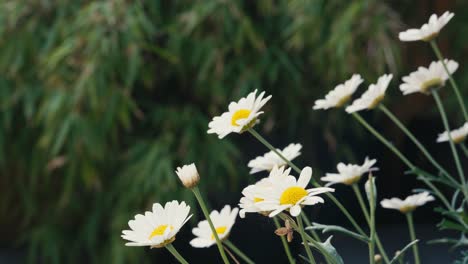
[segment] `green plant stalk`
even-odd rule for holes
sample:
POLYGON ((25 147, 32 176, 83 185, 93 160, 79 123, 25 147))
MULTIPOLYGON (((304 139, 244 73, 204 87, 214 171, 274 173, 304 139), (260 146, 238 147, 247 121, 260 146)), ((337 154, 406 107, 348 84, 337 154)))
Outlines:
MULTIPOLYGON (((408 225, 411 241, 417 240, 416 239, 416 238, 413 221, 413 217, 411 212, 405 214, 407 219, 408 225)), ((420 264, 419 254, 418 250, 418 246, 416 242, 413 246, 413 252, 414 256, 415 264, 420 264)))
POLYGON ((457 186, 459 186, 459 183, 438 163, 428 151, 413 134, 407 128, 389 109, 382 104, 380 104, 379 109, 391 119, 408 137, 420 150, 425 156, 433 165, 435 167, 445 175, 447 179, 451 181, 457 186))
POLYGON ((188 264, 188 263, 178 252, 172 244, 168 244, 164 246, 180 263, 184 264, 188 264))
MULTIPOLYGON (((385 138, 369 124, 357 113, 352 113, 353 117, 360 123, 370 132, 386 146, 396 155, 413 171, 414 171, 418 168, 410 162, 402 153, 385 138)), ((453 209, 448 201, 438 188, 429 181, 422 176, 422 181, 434 191, 434 192, 444 204, 448 209, 453 209)))
POLYGON ((231 242, 227 239, 223 241, 224 244, 236 254, 247 263, 250 264, 255 264, 255 262, 253 261, 238 248, 231 242))
MULTIPOLYGON (((312 236, 316 241, 321 242, 321 240, 316 231, 312 229, 310 230, 309 230, 312 236)), ((302 212, 301 217, 302 217, 304 222, 305 222, 305 225, 309 226, 313 226, 312 225, 310 221, 304 212, 303 214, 302 212)))
POLYGON ((314 264, 316 263, 308 243, 307 244, 307 240, 303 225, 301 216, 298 216, 296 217, 298 225, 298 230, 301 236, 305 249, 307 255, 310 262, 310 263, 314 264))
MULTIPOLYGON (((295 172, 299 174, 301 173, 301 169, 287 159, 280 153, 265 139, 257 132, 252 128, 249 128, 247 131, 251 133, 252 135, 269 149, 275 153, 289 165, 295 172)), ((357 223, 346 208, 331 194, 330 193, 326 193, 327 197, 331 199, 335 204, 343 213, 351 223, 354 227, 360 234, 366 236, 365 232, 361 229, 357 223)), ((323 187, 318 182, 314 181, 313 182, 312 184, 316 187, 323 187)))
POLYGON ((374 193, 374 188, 373 179, 369 177, 370 195, 369 203, 370 215, 370 221, 369 225, 370 231, 370 236, 369 253, 370 263, 373 264, 375 263, 375 257, 374 259, 375 253, 375 239, 376 235, 375 220, 375 207, 376 203, 374 193))
POLYGON ((468 197, 468 194, 466 188, 467 188, 463 170, 457 150, 453 141, 450 133, 450 129, 448 121, 445 110, 442 103, 441 99, 437 91, 433 89, 432 94, 435 100, 441 116, 445 130, 448 134, 450 147, 455 161, 456 166, 461 182, 462 186, 462 190, 465 195, 465 197, 468 197))
MULTIPOLYGON (((334 203, 339 209, 346 217, 357 231, 362 235, 367 237, 366 233, 362 229, 355 220, 349 212, 336 198, 336 197, 329 193, 325 193, 329 199, 333 201, 334 203)), ((292 168, 297 172, 295 173, 300 173, 301 171, 297 166, 287 159, 276 150, 271 144, 252 128, 247 129, 252 135, 269 149, 275 153, 283 159, 292 168)), ((378 235, 376 233, 376 241, 380 252, 388 264, 390 262, 381 242, 378 235)), ((323 187, 318 182, 314 181, 312 184, 316 187, 323 187)), ((447 200, 443 197, 445 201, 447 200)))
POLYGON ((193 192, 198 202, 199 203, 203 213, 208 222, 216 241, 217 246, 224 263, 228 264, 230 263, 227 257, 222 244, 217 233, 215 228, 212 222, 207 208, 205 202, 204 202, 198 187, 195 187, 191 189, 193 192))
POLYGON ((466 143, 460 143, 460 145, 459 143, 460 147, 464 153, 465 157, 468 158, 468 149, 465 144, 466 143))
POLYGON ((368 224, 370 225, 370 216, 361 193, 357 184, 352 184, 351 186, 357 198, 364 215, 368 224))
POLYGON ((465 107, 464 101, 457 84, 456 83, 449 71, 442 55, 435 40, 430 40, 430 44, 437 58, 441 61, 444 68, 446 72, 449 77, 449 80, 454 91, 456 95, 458 102, 459 103, 463 113, 465 120, 465 122, 468 122, 468 113, 465 107))
MULTIPOLYGON (((286 237, 282 236, 280 237, 282 242, 282 243, 290 264, 295 264, 295 260, 294 259, 292 256, 288 243, 286 237)), ((273 217, 273 220, 277 229, 280 228, 281 228, 281 226, 279 222, 277 216, 273 217)))

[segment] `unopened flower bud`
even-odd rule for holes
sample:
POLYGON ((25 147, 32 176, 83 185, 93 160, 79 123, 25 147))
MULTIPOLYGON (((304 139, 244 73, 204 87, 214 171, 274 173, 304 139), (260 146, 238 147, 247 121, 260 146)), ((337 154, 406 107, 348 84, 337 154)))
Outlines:
POLYGON ((194 163, 188 165, 184 165, 182 168, 180 167, 177 168, 176 173, 181 181, 185 187, 190 189, 196 186, 198 183, 200 179, 197 169, 194 163))
POLYGON ((375 264, 376 263, 381 263, 382 261, 382 256, 380 254, 376 254, 374 257, 375 264))

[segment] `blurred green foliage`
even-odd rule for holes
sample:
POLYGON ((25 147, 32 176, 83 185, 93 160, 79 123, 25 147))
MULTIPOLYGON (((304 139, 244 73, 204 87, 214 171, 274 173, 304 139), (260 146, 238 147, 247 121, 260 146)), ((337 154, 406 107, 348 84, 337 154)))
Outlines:
MULTIPOLYGON (((312 101, 355 71, 372 80, 384 72, 398 73, 400 62, 400 45, 395 38, 401 25, 399 16, 384 1, 294 0, 226 1, 154 1, 120 0, 93 1, 55 0, 5 0, 0 3, 0 224, 5 232, 0 242, 8 246, 26 246, 31 262, 40 259, 47 263, 76 263, 86 259, 95 263, 121 263, 129 261, 144 261, 141 252, 125 249, 119 234, 130 218, 153 202, 171 199, 192 199, 180 186, 173 170, 183 163, 195 161, 211 194, 224 193, 226 188, 216 190, 213 186, 232 186, 230 190, 239 190, 241 186, 236 185, 248 170, 235 166, 240 156, 238 149, 229 139, 222 140, 206 135, 207 124, 212 116, 223 111, 230 100, 239 98, 257 87, 273 95, 263 129, 267 132, 277 128, 290 133, 304 122, 308 122, 322 133, 324 129, 320 119, 310 119, 312 101)), ((348 122, 336 122, 335 116, 336 137, 349 132, 348 122)))

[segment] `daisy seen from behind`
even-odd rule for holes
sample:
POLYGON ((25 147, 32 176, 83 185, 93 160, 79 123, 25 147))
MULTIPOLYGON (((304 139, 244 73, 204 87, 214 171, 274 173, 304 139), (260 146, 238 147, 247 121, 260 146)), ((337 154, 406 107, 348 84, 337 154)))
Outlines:
MULTIPOLYGON (((261 156, 257 157, 249 162, 247 166, 251 168, 250 175, 261 171, 271 171, 275 166, 280 167, 288 165, 282 158, 272 151, 271 151, 261 156)), ((301 155, 302 144, 297 144, 291 143, 286 147, 282 150, 278 150, 284 157, 290 161, 301 155)))
POLYGON ((432 14, 429 19, 428 23, 423 24, 419 29, 415 28, 404 31, 399 33, 399 39, 402 41, 418 41, 422 40, 423 41, 430 41, 437 37, 441 29, 453 18, 454 14, 450 12, 446 11, 439 18, 436 14, 432 14))
POLYGON ((209 124, 209 128, 207 132, 209 134, 215 133, 221 139, 231 133, 241 133, 255 125, 258 117, 264 112, 259 110, 271 99, 271 95, 263 99, 265 92, 263 92, 256 96, 257 90, 253 91, 246 97, 242 98, 237 102, 231 102, 228 107, 228 111, 219 116, 214 117, 209 124))
POLYGON ((438 135, 437 142, 439 143, 443 142, 447 142, 450 140, 457 144, 462 142, 467 138, 468 134, 468 122, 466 122, 463 126, 457 129, 450 131, 450 133, 446 131, 438 135))
POLYGON ((158 203, 153 204, 152 211, 147 211, 144 215, 140 214, 137 214, 134 219, 129 221, 128 224, 131 230, 126 230, 122 231, 122 238, 129 241, 125 246, 149 246, 152 248, 158 248, 163 247, 173 242, 181 227, 190 219, 192 215, 189 216, 190 207, 183 202, 174 201, 165 203, 164 207, 158 203))
POLYGON ((408 213, 414 211, 416 208, 425 204, 428 202, 435 200, 433 196, 428 193, 430 192, 422 192, 417 194, 411 195, 402 200, 399 198, 384 199, 381 201, 381 205, 383 208, 390 209, 398 210, 403 213, 408 213))
POLYGON ((351 98, 352 95, 363 81, 362 77, 358 74, 354 74, 351 78, 344 83, 337 86, 326 95, 324 99, 320 99, 315 101, 315 105, 313 107, 314 110, 322 109, 337 108, 344 106, 351 98))
MULTIPOLYGON (((289 211, 292 216, 298 216, 301 212, 301 207, 308 205, 314 205, 318 203, 324 203, 324 199, 316 195, 328 192, 333 192, 334 189, 326 187, 313 188, 307 189, 306 188, 312 177, 312 169, 309 167, 305 167, 301 172, 298 179, 291 175, 285 176, 284 174, 285 170, 282 168, 276 168, 269 174, 275 174, 269 177, 271 185, 268 191, 263 192, 259 198, 263 199, 263 201, 258 202, 257 205, 262 211, 270 211, 269 217, 273 217, 282 212, 283 211, 289 211)), ((287 172, 289 175, 289 168, 287 172)))
MULTIPOLYGON (((227 238, 235 222, 239 209, 235 208, 231 209, 230 205, 226 205, 220 212, 214 210, 210 213, 210 217, 212 221, 219 238, 221 241, 227 238)), ((193 228, 192 232, 196 237, 189 242, 193 247, 200 248, 206 248, 216 244, 216 241, 207 221, 208 220, 204 220, 199 222, 197 227, 193 228)))
MULTIPOLYGON (((446 81, 449 79, 449 76, 445 70, 442 61, 433 61, 428 68, 420 67, 409 75, 402 78, 403 82, 400 86, 400 89, 404 95, 419 92, 425 94, 430 94, 432 90, 437 89, 444 86, 446 81)), ((458 68, 458 63, 452 60, 445 59, 444 62, 451 76, 458 68)))
POLYGON ((353 101, 353 102, 350 106, 346 107, 346 112, 351 113, 367 109, 372 109, 376 108, 385 97, 385 93, 391 80, 393 76, 392 74, 386 74, 378 78, 377 84, 371 84, 366 92, 363 93, 361 97, 353 101))
POLYGON ((328 186, 339 183, 347 185, 351 185, 358 182, 361 179, 362 175, 368 172, 378 170, 378 168, 372 166, 376 163, 376 159, 369 160, 367 157, 362 165, 350 164, 339 163, 337 166, 338 173, 326 173, 326 176, 321 178, 322 181, 327 182, 326 186, 328 186))

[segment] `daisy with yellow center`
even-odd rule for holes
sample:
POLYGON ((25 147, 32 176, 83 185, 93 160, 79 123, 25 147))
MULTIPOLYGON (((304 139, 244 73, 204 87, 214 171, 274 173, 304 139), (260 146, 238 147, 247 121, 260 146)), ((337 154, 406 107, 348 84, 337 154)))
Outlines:
POLYGON ((328 186, 339 183, 347 185, 351 185, 358 182, 361 179, 362 175, 370 171, 378 170, 378 168, 372 166, 376 163, 376 159, 369 160, 367 157, 362 165, 350 164, 339 163, 337 166, 338 173, 327 173, 326 176, 321 178, 322 181, 327 182, 326 186, 328 186))
POLYGON ((324 99, 320 99, 315 102, 313 109, 317 110, 320 109, 338 108, 343 106, 351 99, 352 95, 363 81, 362 77, 358 74, 354 74, 351 79, 348 80, 344 83, 337 86, 331 91, 326 95, 324 99))
POLYGON ((267 215, 270 213, 267 211, 263 211, 258 205, 259 202, 263 202, 264 200, 263 198, 267 192, 271 191, 272 186, 271 181, 271 176, 280 177, 285 177, 289 176, 290 169, 284 170, 279 170, 277 166, 275 166, 270 173, 270 177, 264 178, 255 183, 244 188, 242 192, 243 196, 240 200, 239 206, 241 210, 240 210, 239 214, 241 218, 245 218, 245 213, 259 213, 263 215, 267 215))
MULTIPOLYGON (((263 171, 270 171, 276 166, 280 167, 288 165, 282 158, 272 151, 271 151, 261 156, 257 157, 249 162, 247 166, 251 168, 250 174, 252 174, 263 171)), ((297 157, 301 154, 300 150, 302 149, 302 144, 297 144, 292 143, 282 150, 277 149, 287 160, 291 161, 297 157)))
POLYGON ((453 142, 457 144, 462 142, 467 138, 468 134, 468 122, 466 122, 463 126, 457 129, 450 131, 450 136, 449 138, 449 134, 447 131, 442 133, 438 135, 437 141, 438 143, 443 142, 447 142, 451 139, 453 142))
MULTIPOLYGON (((302 206, 311 205, 324 202, 323 198, 315 195, 328 192, 333 192, 334 189, 326 187, 315 188, 307 189, 307 186, 311 179, 312 175, 312 170, 310 167, 306 167, 302 170, 298 179, 290 175, 286 176, 283 175, 284 171, 282 167, 271 172, 278 175, 270 175, 271 186, 268 191, 262 192, 261 194, 263 201, 257 203, 258 207, 263 211, 270 211, 269 217, 273 217, 285 210, 290 212, 291 216, 298 216, 301 212, 302 206)), ((289 170, 286 171, 289 175, 289 170)))
MULTIPOLYGON (((438 89, 444 86, 449 77, 446 72, 443 65, 442 61, 435 61, 430 64, 428 68, 423 67, 419 67, 417 71, 413 72, 409 75, 402 78, 403 82, 405 82, 400 85, 400 89, 403 93, 405 95, 418 92, 425 94, 430 94, 433 90, 438 89)), ((445 59, 444 62, 448 70, 451 75, 456 71, 458 67, 458 63, 452 60, 445 59)))
POLYGON ((346 112, 351 113, 367 109, 373 109, 378 106, 383 99, 384 99, 385 93, 392 78, 392 74, 385 74, 379 78, 376 84, 371 84, 366 92, 364 92, 360 98, 353 101, 351 105, 346 108, 346 112))
POLYGON ((164 207, 163 207, 158 203, 153 204, 152 211, 147 211, 144 215, 140 214, 136 215, 134 219, 129 221, 128 224, 131 230, 124 230, 121 237, 128 241, 125 246, 149 246, 153 248, 163 247, 173 242, 177 233, 184 224, 190 219, 191 215, 189 216, 190 207, 183 202, 173 201, 166 203, 164 207))
POLYGON ((381 201, 381 205, 383 208, 392 209, 398 210, 403 213, 407 213, 411 212, 416 209, 416 208, 425 204, 428 202, 435 200, 433 196, 430 195, 429 192, 422 192, 417 194, 409 196, 402 200, 398 198, 384 199, 381 201))
POLYGON ((268 102, 272 95, 264 98, 265 91, 256 96, 257 89, 246 97, 241 99, 237 102, 232 102, 229 104, 228 111, 219 116, 214 117, 212 121, 208 124, 209 127, 208 134, 216 133, 220 139, 231 133, 241 133, 254 126, 257 121, 257 119, 263 112, 259 110, 268 102))
POLYGON ((399 39, 402 41, 420 41, 418 40, 426 41, 430 41, 436 37, 437 37, 441 29, 453 18, 454 14, 450 12, 446 11, 443 15, 439 17, 435 14, 432 14, 428 22, 429 23, 424 24, 420 29, 409 29, 403 32, 399 32, 399 39))
MULTIPOLYGON (((210 213, 210 217, 212 221, 218 236, 221 241, 227 238, 235 222, 239 209, 235 208, 231 209, 230 205, 226 205, 220 212, 214 210, 210 213)), ((214 235, 207 221, 203 220, 204 221, 199 222, 197 227, 193 228, 192 232, 196 237, 189 242, 193 247, 200 248, 206 248, 211 246, 216 243, 214 235)))

